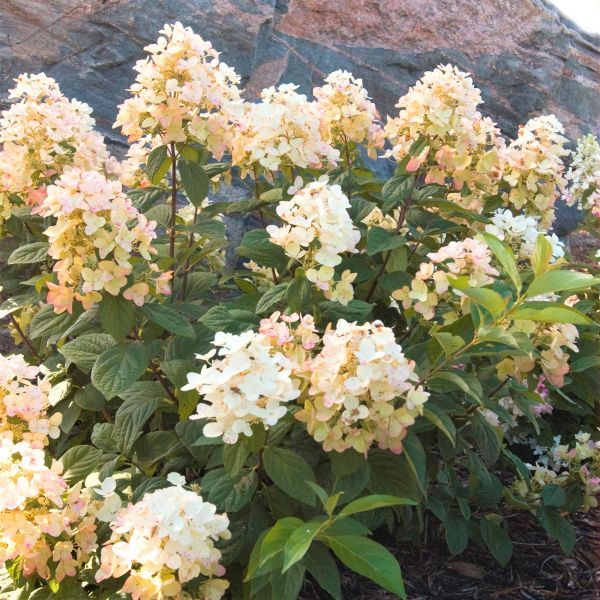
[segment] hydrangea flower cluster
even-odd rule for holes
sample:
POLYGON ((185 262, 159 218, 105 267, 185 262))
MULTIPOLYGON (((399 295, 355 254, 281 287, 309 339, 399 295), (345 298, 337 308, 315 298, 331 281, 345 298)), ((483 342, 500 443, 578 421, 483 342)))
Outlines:
POLYGON ((356 246, 360 240, 360 232, 354 225, 348 213, 350 204, 339 185, 328 185, 326 180, 310 183, 295 194, 291 200, 282 202, 277 206, 277 213, 286 224, 282 226, 270 225, 266 228, 272 242, 284 248, 287 255, 301 262, 308 279, 316 285, 327 298, 346 304, 354 297, 352 283, 356 275, 347 270, 343 273, 340 281, 334 282, 335 269, 341 262, 343 252, 356 252, 356 246))
POLYGON ((297 368, 297 363, 282 353, 281 346, 287 343, 287 336, 291 334, 288 327, 284 326, 287 332, 282 344, 280 338, 263 332, 248 331, 238 335, 218 332, 212 344, 219 349, 214 349, 207 355, 197 357, 204 360, 217 356, 210 364, 204 365, 199 373, 187 374, 188 384, 181 389, 188 390, 196 389, 203 399, 192 418, 209 420, 202 430, 207 437, 223 437, 224 442, 232 444, 236 442, 240 434, 251 436, 253 423, 261 423, 267 428, 276 424, 287 412, 286 404, 298 398, 300 391, 292 375, 297 368))
MULTIPOLYGON (((473 84, 471 77, 449 64, 426 73, 395 105, 400 109, 398 117, 388 119, 385 132, 393 147, 386 154, 399 162, 407 156, 414 141, 427 137, 427 144, 418 156, 411 158, 406 167, 408 171, 416 172, 423 167, 425 175, 425 182, 444 184, 450 178, 455 189, 461 191, 465 183, 472 194, 480 190, 492 190, 501 177, 501 156, 504 143, 494 123, 488 118, 481 115, 477 108, 482 101, 480 92, 473 84)), ((460 200, 460 194, 455 195, 460 200)))
POLYGON ((352 142, 358 144, 366 142, 370 158, 376 158, 376 150, 383 148, 384 142, 384 131, 378 123, 379 115, 375 105, 369 100, 368 93, 363 86, 362 79, 355 78, 349 71, 337 70, 326 77, 324 85, 313 90, 318 110, 321 116, 321 126, 323 139, 334 146, 340 146, 352 142))
POLYGON ((310 387, 304 401, 304 408, 295 414, 296 418, 306 423, 309 434, 317 441, 322 443, 324 450, 342 452, 350 448, 365 454, 373 443, 397 453, 402 452, 402 441, 416 417, 422 413, 422 405, 427 401, 429 394, 416 384, 418 378, 414 371, 414 362, 405 358, 401 347, 396 343, 393 331, 377 321, 359 326, 341 319, 335 328, 329 327, 323 336, 321 350, 310 363, 310 387), (397 407, 394 401, 399 397, 403 397, 403 403, 397 407))
POLYGON ((48 187, 47 194, 39 210, 40 215, 56 217, 56 223, 46 229, 45 234, 50 240, 49 256, 57 260, 53 269, 57 275, 58 284, 48 282, 48 302, 54 306, 55 312, 72 312, 74 299, 80 302, 86 310, 102 299, 101 291, 117 296, 125 287, 124 297, 142 306, 152 284, 158 294, 170 294, 170 272, 158 273, 156 265, 150 265, 152 277, 131 283, 133 254, 139 254, 146 261, 150 261, 154 250, 151 243, 156 236, 155 229, 156 223, 148 220, 133 207, 131 200, 123 193, 120 182, 109 180, 97 171, 85 171, 75 168, 64 173, 56 183, 48 187))
MULTIPOLYGON (((202 575, 210 578, 223 575, 225 570, 219 563, 222 554, 213 543, 220 539, 230 539, 229 520, 225 514, 217 514, 215 505, 204 501, 200 495, 183 487, 186 479, 176 474, 171 474, 168 479, 176 484, 144 495, 135 505, 131 503, 119 510, 110 524, 112 535, 101 551, 100 566, 96 574, 96 581, 101 582, 112 577, 116 578, 128 574, 121 591, 130 594, 134 600, 151 600, 155 598, 181 598, 182 585, 202 575)), ((229 585, 225 580, 211 579, 205 584, 202 598, 216 600, 222 597, 229 585)))
MULTIPOLYGON (((541 324, 530 321, 514 321, 511 329, 516 332, 521 332, 529 335, 538 352, 537 361, 547 381, 554 386, 560 387, 564 385, 564 378, 570 371, 569 362, 570 358, 569 351, 578 352, 577 342, 579 334, 576 326, 569 324, 541 324)), ((513 358, 506 358, 497 365, 498 377, 513 376, 520 382, 536 367, 536 357, 522 356, 517 356, 513 358)))
POLYGON ((576 204, 581 208, 590 209, 595 217, 600 217, 600 145, 595 137, 590 134, 579 139, 575 153, 566 177, 570 184, 569 190, 565 197, 567 204, 572 205, 576 204))
MULTIPOLYGON (((461 241, 453 241, 442 247, 436 252, 426 254, 430 261, 421 263, 420 268, 410 286, 404 286, 392 293, 393 299, 402 301, 404 309, 412 307, 427 320, 431 320, 435 315, 435 309, 442 298, 452 303, 452 296, 448 293, 450 288, 449 276, 455 278, 464 277, 470 287, 481 287, 492 283, 499 273, 492 265, 492 256, 488 247, 485 243, 474 238, 467 238, 461 241)), ((454 289, 454 294, 462 299, 466 297, 458 290, 454 289)))
POLYGON ((194 418, 210 419, 203 429, 207 437, 223 437, 224 443, 235 443, 241 433, 250 437, 252 423, 261 423, 267 428, 276 424, 288 412, 286 404, 296 400, 304 406, 294 416, 306 424, 309 434, 328 451, 335 450, 341 452, 350 447, 365 454, 373 443, 400 453, 407 429, 421 412, 428 395, 417 382, 413 361, 406 359, 391 330, 379 322, 358 325, 340 320, 335 328, 330 326, 321 339, 316 332, 312 316, 274 314, 262 320, 258 332, 248 332, 238 335, 218 333, 213 343, 226 349, 219 352, 223 359, 214 360, 198 374, 190 373, 184 390, 195 389, 204 397, 194 418), (397 405, 398 397, 403 397, 402 405, 397 405))
POLYGON ((519 135, 507 148, 505 154, 505 167, 503 178, 510 189, 503 194, 504 202, 519 211, 524 210, 526 214, 539 215, 542 227, 549 227, 554 219, 554 203, 565 187, 566 181, 563 174, 564 170, 563 157, 570 153, 564 147, 567 141, 563 134, 565 130, 553 114, 532 119, 519 128, 519 135))
POLYGON ((28 364, 22 355, 13 355, 9 356, 0 356, 0 432, 10 431, 16 441, 24 440, 33 448, 42 449, 48 442, 48 438, 57 438, 60 432, 61 414, 56 413, 49 417, 46 412, 50 404, 48 396, 51 388, 50 382, 42 376, 39 367, 28 364))
POLYGON ((514 250, 516 256, 522 260, 529 260, 534 250, 538 236, 543 235, 552 247, 552 260, 556 260, 565 256, 565 247, 556 234, 547 232, 540 226, 539 218, 533 216, 515 215, 508 209, 497 209, 492 217, 492 223, 485 225, 485 230, 506 243, 514 250))
POLYGON ((12 432, 6 431, 0 434, 0 565, 4 565, 6 561, 21 557, 25 577, 35 574, 47 580, 52 577, 59 581, 68 576, 74 576, 77 569, 85 563, 96 548, 95 521, 92 516, 86 516, 87 498, 82 494, 80 484, 69 491, 67 484, 61 475, 62 465, 55 461, 49 468, 45 463, 44 449, 34 447, 25 440, 15 442, 12 432))
POLYGON ((101 135, 93 131, 94 123, 89 106, 76 100, 69 100, 61 92, 57 83, 42 73, 34 75, 24 74, 17 78, 15 88, 9 91, 9 98, 15 102, 3 112, 0 121, 0 188, 1 210, 0 221, 10 217, 15 196, 28 205, 39 205, 45 195, 45 187, 67 167, 73 166, 85 169, 104 169, 108 172, 118 171, 118 162, 109 155, 101 135))
POLYGON ((135 68, 138 74, 130 90, 133 96, 120 105, 115 125, 133 142, 144 136, 159 137, 164 144, 171 142, 184 142, 191 136, 196 138, 217 156, 223 155, 221 136, 216 135, 224 117, 219 110, 226 104, 240 101, 239 77, 234 70, 219 60, 219 55, 208 41, 204 40, 190 29, 178 22, 173 25, 165 25, 157 42, 144 47, 149 57, 137 62, 135 68))
POLYGON ((277 88, 273 87, 263 90, 261 94, 261 102, 238 105, 229 105, 226 110, 231 121, 235 123, 230 149, 234 166, 240 167, 243 177, 256 169, 264 172, 267 176, 283 167, 320 168, 325 164, 335 165, 339 159, 339 151, 335 149, 322 137, 320 112, 316 104, 308 101, 305 95, 295 92, 298 86, 291 84, 283 84, 277 88))

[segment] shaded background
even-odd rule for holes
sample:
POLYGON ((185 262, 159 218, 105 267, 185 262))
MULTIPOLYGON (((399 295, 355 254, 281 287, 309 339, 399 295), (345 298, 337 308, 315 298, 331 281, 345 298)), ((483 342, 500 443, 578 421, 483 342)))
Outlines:
POLYGON ((543 0, 337 0, 133 0, 0 0, 0 108, 6 104, 6 92, 19 72, 44 72, 58 80, 64 93, 91 104, 100 130, 117 146, 121 138, 112 128, 117 106, 127 95, 126 89, 134 80, 133 63, 143 57, 143 46, 155 40, 163 23, 179 20, 213 43, 225 61, 239 72, 249 100, 264 87, 286 82, 298 83, 306 93, 333 69, 344 68, 361 77, 383 115, 396 113, 395 102, 422 73, 442 63, 452 63, 473 74, 474 81, 482 90, 485 102, 482 111, 496 120, 507 136, 515 136, 518 125, 534 115, 552 112, 563 122, 571 139, 588 132, 600 133, 600 36, 584 33, 543 0))

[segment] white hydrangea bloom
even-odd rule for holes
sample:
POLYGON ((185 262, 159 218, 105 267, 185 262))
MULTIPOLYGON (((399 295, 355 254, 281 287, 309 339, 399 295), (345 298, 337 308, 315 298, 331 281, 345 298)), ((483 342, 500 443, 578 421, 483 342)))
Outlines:
POLYGON ((365 454, 374 442, 381 448, 389 448, 395 452, 402 452, 402 441, 409 427, 422 412, 422 405, 427 401, 429 394, 416 384, 418 378, 414 370, 415 362, 405 358, 401 346, 396 343, 393 331, 378 321, 359 325, 340 319, 335 328, 329 327, 323 336, 321 352, 310 363, 310 385, 303 409, 294 415, 307 425, 308 432, 328 451, 333 450, 340 452, 350 448, 365 454), (402 397, 403 401, 396 406, 395 399, 402 397))
POLYGON ((543 234, 552 247, 552 259, 557 260, 565 255, 565 247, 556 234, 547 232, 540 225, 540 219, 534 216, 514 215, 509 209, 497 209, 492 217, 492 223, 485 226, 485 230, 511 246, 521 260, 530 259, 534 250, 538 236, 543 234))
POLYGON ((565 199, 568 205, 577 204, 580 208, 591 209, 594 216, 600 216, 600 144, 592 134, 581 137, 578 141, 576 151, 566 177, 570 183, 570 187, 565 199))
POLYGON ((157 598, 179 598, 182 592, 181 585, 201 575, 207 577, 224 575, 225 570, 219 563, 222 554, 213 544, 220 539, 230 539, 229 520, 225 514, 217 514, 215 505, 203 501, 201 496, 177 484, 145 494, 136 504, 131 504, 119 510, 111 523, 112 535, 101 551, 100 567, 96 574, 96 580, 100 582, 111 577, 117 578, 129 574, 121 591, 132 595, 133 599, 150 600, 157 598))
POLYGON ((342 262, 342 253, 347 252, 357 252, 356 247, 360 239, 360 232, 354 225, 348 213, 350 203, 339 185, 328 185, 326 178, 315 182, 311 182, 293 196, 291 200, 279 203, 277 213, 285 223, 283 226, 269 225, 267 231, 272 242, 284 248, 287 255, 300 261, 305 269, 307 278, 312 282, 324 293, 325 297, 347 304, 353 297, 353 289, 351 284, 355 277, 354 273, 344 272, 340 281, 334 282, 334 268, 342 262))
POLYGON ((199 373, 188 373, 188 383, 182 390, 196 389, 203 398, 193 419, 209 419, 204 428, 204 434, 208 437, 223 437, 224 443, 234 444, 240 435, 252 436, 251 424, 261 422, 267 427, 275 425, 287 412, 286 403, 296 399, 300 392, 291 377, 295 364, 283 355, 268 335, 251 331, 236 335, 220 332, 216 334, 213 344, 218 348, 217 357, 210 364, 204 365, 199 373))

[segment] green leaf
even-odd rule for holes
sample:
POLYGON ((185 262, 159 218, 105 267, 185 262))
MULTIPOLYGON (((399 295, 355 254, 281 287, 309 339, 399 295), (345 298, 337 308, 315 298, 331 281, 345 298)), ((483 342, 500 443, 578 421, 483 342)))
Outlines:
POLYGON ((63 475, 64 479, 71 485, 77 482, 82 481, 99 466, 102 460, 103 452, 99 449, 89 445, 78 445, 67 450, 60 458, 64 468, 63 475))
POLYGON ((325 536, 324 541, 344 564, 355 572, 370 579, 388 591, 406 599, 400 566, 395 557, 383 546, 367 538, 353 535, 325 536))
POLYGON ((55 313, 53 307, 49 305, 44 305, 34 316, 31 322, 29 330, 29 336, 31 339, 46 338, 54 338, 59 339, 64 332, 75 320, 74 316, 66 312, 59 314, 55 313))
POLYGON ((547 238, 544 234, 539 234, 536 240, 535 248, 531 260, 531 264, 535 275, 538 276, 548 270, 548 267, 552 258, 552 246, 547 238))
POLYGON ((414 183, 414 176, 400 175, 395 175, 388 180, 383 186, 382 191, 382 196, 383 200, 382 207, 382 211, 385 215, 392 209, 402 203, 407 197, 414 183))
POLYGON ((135 307, 132 302, 126 300, 120 296, 113 296, 107 293, 103 298, 99 306, 99 316, 103 329, 113 336, 118 341, 123 340, 131 331, 135 323, 135 307))
POLYGON ((387 230, 381 227, 373 227, 368 230, 367 237, 367 253, 371 256, 381 252, 391 250, 399 247, 405 245, 406 239, 398 234, 387 230))
POLYGON ((452 420, 441 408, 437 406, 431 401, 429 401, 423 411, 423 416, 443 432, 453 445, 456 446, 456 428, 452 420))
POLYGON ((255 472, 246 470, 233 477, 228 474, 223 467, 208 472, 204 476, 201 481, 202 488, 207 500, 216 505, 221 510, 228 512, 237 512, 246 506, 250 503, 258 485, 258 479, 255 472))
POLYGON ((384 507, 402 505, 417 505, 416 501, 410 499, 387 495, 369 495, 353 501, 348 504, 339 512, 337 517, 346 517, 357 513, 369 511, 384 507))
POLYGON ((467 547, 469 538, 468 531, 468 525, 464 518, 450 513, 444 521, 445 535, 445 539, 449 550, 453 556, 462 553, 467 547))
POLYGON ((538 322, 555 323, 570 323, 578 325, 593 325, 594 321, 579 311, 571 307, 556 303, 539 301, 532 301, 523 304, 513 312, 510 313, 510 317, 514 320, 529 320, 538 322))
POLYGON ((146 165, 146 171, 150 180, 153 185, 157 185, 164 177, 168 171, 172 160, 168 153, 167 145, 163 145, 153 149, 148 157, 146 165))
POLYGON ((431 390, 441 392, 446 392, 453 389, 457 389, 461 390, 473 398, 479 405, 482 401, 483 391, 479 382, 470 374, 458 369, 453 369, 448 371, 440 371, 432 376, 429 380, 428 384, 431 390))
POLYGON ((148 350, 141 342, 131 342, 124 342, 105 351, 96 361, 92 369, 91 380, 95 387, 109 400, 128 389, 144 373, 150 358, 148 350))
POLYGON ((105 399, 99 391, 90 383, 86 385, 83 389, 78 390, 74 395, 74 402, 81 408, 85 410, 96 411, 98 412, 103 410, 105 406, 105 399))
POLYGON ((542 501, 545 506, 554 507, 558 507, 562 506, 566 503, 567 499, 565 491, 556 485, 552 484, 547 484, 542 488, 541 495, 542 501))
POLYGON ((155 303, 145 303, 141 310, 150 320, 172 333, 180 335, 187 338, 194 339, 196 334, 191 324, 175 310, 167 305, 155 303))
POLYGON ((310 521, 299 526, 291 534, 285 543, 284 550, 283 572, 287 571, 291 566, 301 560, 305 555, 309 549, 315 537, 324 526, 324 521, 310 521))
POLYGON ((226 227, 224 221, 217 219, 210 219, 208 220, 200 221, 189 228, 189 230, 199 234, 204 237, 215 240, 226 240, 226 227))
POLYGON ((193 205, 197 207, 201 207, 203 201, 206 197, 208 193, 210 181, 203 168, 199 164, 181 159, 178 163, 178 167, 182 185, 185 192, 188 198, 193 205))
POLYGON ((230 476, 234 476, 241 472, 250 453, 243 438, 239 438, 235 444, 225 444, 223 448, 223 460, 225 469, 230 476))
POLYGON ((411 469, 422 494, 426 496, 426 457, 424 449, 418 437, 410 432, 403 440, 403 454, 411 469))
POLYGON ((158 382, 141 381, 133 383, 121 396, 124 401, 115 414, 114 433, 114 438, 121 452, 127 456, 131 453, 134 444, 141 434, 145 424, 155 412, 164 396, 164 391, 158 382))
POLYGON ((282 270, 287 263, 287 258, 282 247, 274 244, 269 240, 268 233, 263 229, 249 231, 245 234, 240 245, 237 250, 239 255, 255 261, 259 265, 276 268, 282 270))
POLYGON ((512 555, 513 549, 512 543, 508 535, 504 529, 494 521, 489 519, 483 518, 480 522, 480 531, 483 539, 491 554, 502 567, 506 567, 512 555))
POLYGON ((256 543, 254 547, 248 564, 246 580, 250 580, 271 570, 273 566, 274 560, 278 555, 283 555, 286 543, 291 535, 297 528, 303 524, 303 521, 295 517, 285 517, 277 521, 256 543))
POLYGON ((538 507, 537 516, 539 521, 549 536, 549 537, 558 541, 562 549, 566 554, 570 554, 574 549, 576 541, 576 535, 573 527, 556 509, 544 506, 538 507))
POLYGON ((23 264, 31 264, 43 262, 48 258, 48 252, 49 246, 47 242, 37 242, 21 246, 20 246, 11 253, 7 260, 8 265, 23 264))
POLYGON ((507 300, 503 298, 500 294, 491 289, 485 288, 460 287, 461 290, 472 302, 484 307, 493 317, 497 317, 503 313, 507 304, 507 300))
POLYGON ((116 345, 114 338, 111 335, 103 333, 91 333, 93 334, 82 335, 64 344, 59 350, 62 355, 68 360, 76 365, 81 370, 86 373, 90 371, 98 358, 104 351, 116 345))
POLYGON ((513 253, 508 246, 501 241, 496 236, 485 232, 481 234, 487 244, 513 283, 517 292, 520 293, 522 286, 522 282, 518 270, 517 264, 513 253))
POLYGON ((315 483, 315 476, 309 464, 297 454, 289 450, 277 447, 267 447, 263 454, 264 466, 267 474, 278 487, 292 497, 310 506, 314 506, 316 501, 315 492, 305 483, 308 481, 315 483))
POLYGON ((600 279, 594 277, 588 274, 570 271, 552 270, 543 273, 536 277, 529 286, 524 297, 531 298, 540 295, 550 293, 558 293, 566 291, 574 292, 589 289, 594 286, 600 284, 600 279))
POLYGON ((300 312, 310 302, 311 296, 311 285, 307 278, 302 276, 294 278, 287 288, 286 293, 286 300, 290 309, 295 312, 300 312))
POLYGON ((268 289, 259 300, 256 306, 256 310, 257 314, 262 314, 268 311, 278 304, 285 300, 289 282, 284 282, 268 289))
POLYGON ((341 583, 338 568, 336 563, 324 546, 319 543, 315 543, 310 548, 306 556, 306 567, 308 571, 314 578, 320 587, 331 595, 336 600, 341 600, 341 583))

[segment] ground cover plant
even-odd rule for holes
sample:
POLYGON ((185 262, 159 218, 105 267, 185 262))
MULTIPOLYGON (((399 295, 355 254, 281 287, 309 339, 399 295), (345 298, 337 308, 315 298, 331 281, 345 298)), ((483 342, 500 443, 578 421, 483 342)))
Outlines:
POLYGON ((361 82, 345 71, 331 72, 309 101, 292 83, 264 90, 258 102, 244 100, 237 75, 204 39, 178 23, 166 26, 138 63, 129 98, 120 106, 115 126, 130 140, 125 158, 111 157, 86 105, 63 96, 56 82, 42 74, 19 76, 0 121, 1 315, 21 353, 0 357, 0 592, 7 598, 297 598, 306 581, 336 599, 341 598, 340 564, 397 596, 405 597, 400 564, 380 540, 411 544, 423 539, 425 516, 438 520, 452 556, 475 546, 507 566, 513 550, 504 519, 518 511, 531 515, 568 555, 576 539, 567 514, 595 508, 600 487, 600 438, 596 414, 600 368, 597 269, 574 263, 552 230, 557 199, 581 206, 590 226, 600 213, 600 145, 588 135, 570 150, 561 125, 553 115, 531 118, 510 141, 480 111, 482 96, 468 75, 447 64, 427 73, 398 100, 398 113, 382 120, 361 82), (223 197, 234 178, 247 184, 246 200, 209 201, 211 188, 223 197), (234 245, 227 226, 250 215, 255 225, 234 245))

